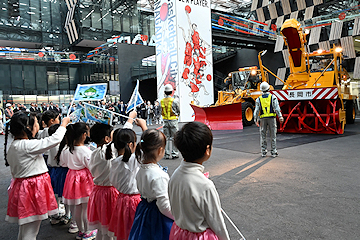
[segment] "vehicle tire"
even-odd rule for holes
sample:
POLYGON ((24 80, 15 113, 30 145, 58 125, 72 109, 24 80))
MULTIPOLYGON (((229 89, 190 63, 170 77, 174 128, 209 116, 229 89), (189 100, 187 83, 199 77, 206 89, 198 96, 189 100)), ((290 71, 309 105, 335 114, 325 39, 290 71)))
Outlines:
POLYGON ((254 124, 254 116, 253 118, 254 111, 254 107, 252 103, 250 102, 243 102, 242 105, 242 117, 243 125, 246 126, 252 126, 250 125, 254 124))
POLYGON ((349 124, 353 124, 355 121, 356 112, 355 111, 354 101, 350 100, 349 100, 347 101, 346 102, 346 107, 345 105, 346 113, 346 123, 349 124))

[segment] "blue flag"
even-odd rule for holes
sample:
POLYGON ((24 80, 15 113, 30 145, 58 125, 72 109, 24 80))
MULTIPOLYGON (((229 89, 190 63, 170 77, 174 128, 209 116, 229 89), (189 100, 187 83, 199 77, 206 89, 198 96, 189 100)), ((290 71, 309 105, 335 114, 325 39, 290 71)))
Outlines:
POLYGON ((78 84, 75 92, 73 101, 96 101, 103 100, 105 97, 107 90, 107 83, 102 83, 100 84, 86 84, 84 85, 78 84))
POLYGON ((126 113, 127 113, 135 109, 135 108, 143 103, 145 103, 144 102, 139 92, 139 80, 137 80, 137 83, 135 88, 130 99, 130 100, 127 105, 126 113))

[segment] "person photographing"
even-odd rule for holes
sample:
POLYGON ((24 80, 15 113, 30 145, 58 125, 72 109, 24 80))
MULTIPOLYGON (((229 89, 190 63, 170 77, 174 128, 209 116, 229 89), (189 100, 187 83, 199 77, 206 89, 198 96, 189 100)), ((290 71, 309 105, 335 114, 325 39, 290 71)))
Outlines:
POLYGON ((260 89, 263 93, 263 95, 256 99, 255 105, 254 118, 256 124, 260 129, 260 134, 261 156, 264 157, 267 155, 267 141, 266 139, 267 129, 269 129, 271 140, 271 157, 277 157, 278 155, 276 144, 276 139, 277 127, 276 116, 278 116, 280 123, 283 123, 284 121, 279 105, 278 99, 274 95, 270 94, 270 85, 266 82, 262 82, 260 85, 260 89))

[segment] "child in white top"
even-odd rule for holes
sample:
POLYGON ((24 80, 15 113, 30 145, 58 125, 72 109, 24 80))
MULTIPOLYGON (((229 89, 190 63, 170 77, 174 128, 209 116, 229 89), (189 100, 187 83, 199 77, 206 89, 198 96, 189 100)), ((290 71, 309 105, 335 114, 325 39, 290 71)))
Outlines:
POLYGON ((61 166, 64 166, 69 168, 66 178, 63 191, 63 203, 69 205, 79 231, 75 239, 92 239, 96 236, 96 231, 89 231, 88 227, 87 210, 88 200, 93 188, 94 184, 89 168, 89 161, 92 152, 85 144, 89 136, 89 128, 85 122, 78 122, 70 125, 67 128, 67 132, 64 139, 60 145, 57 157, 61 166))
MULTIPOLYGON (((54 192, 56 195, 57 203, 60 208, 60 203, 62 196, 62 189, 68 169, 60 167, 55 159, 57 153, 60 145, 56 145, 56 146, 45 152, 43 156, 48 167, 52 185, 54 192)), ((50 136, 49 132, 49 128, 60 123, 60 116, 58 112, 52 110, 48 110, 41 114, 41 121, 42 125, 46 127, 38 132, 37 138, 40 139, 50 136)), ((50 217, 50 223, 53 225, 60 223, 62 215, 57 214, 50 217)), ((67 215, 70 216, 70 211, 67 206, 67 215)), ((69 220, 64 218, 64 222, 69 220)))
POLYGON ((90 130, 90 135, 92 136, 91 141, 97 144, 97 147, 90 156, 89 169, 94 179, 94 187, 90 196, 87 211, 90 229, 98 229, 97 235, 97 239, 104 240, 111 239, 108 236, 108 229, 113 207, 114 204, 118 195, 118 191, 111 184, 109 178, 109 174, 111 167, 111 162, 106 160, 105 157, 106 146, 111 140, 112 126, 101 123, 95 123, 90 130))
POLYGON ((191 122, 184 125, 181 130, 176 133, 174 142, 184 158, 180 166, 176 169, 171 178, 169 184, 169 197, 172 208, 172 212, 175 221, 170 234, 170 240, 183 239, 188 239, 229 240, 229 236, 221 212, 221 208, 219 196, 213 182, 204 176, 202 163, 209 159, 211 155, 213 137, 211 131, 205 124, 198 122, 191 122))
MULTIPOLYGON (((124 128, 113 134, 113 142, 118 153, 118 157, 112 161, 112 167, 110 171, 110 181, 115 188, 120 192, 116 202, 112 215, 110 223, 109 230, 119 240, 128 240, 130 232, 135 216, 136 208, 140 201, 140 195, 137 188, 136 175, 140 168, 140 164, 136 159, 134 152, 136 147, 136 135, 133 130, 124 128)), ((143 131, 147 129, 145 120, 136 118, 135 123, 141 127, 143 131)), ((108 145, 107 152, 107 159, 111 159, 111 145, 108 145)))
POLYGON ((140 141, 137 145, 135 153, 138 160, 142 160, 141 167, 136 177, 137 185, 139 191, 141 195, 142 199, 137 208, 133 225, 130 233, 129 240, 167 240, 169 237, 170 231, 173 221, 173 217, 171 213, 171 209, 167 191, 168 187, 169 176, 161 169, 157 163, 163 158, 165 152, 166 138, 164 134, 158 130, 154 129, 148 129, 143 133, 140 141))
MULTIPOLYGON (((108 154, 106 154, 106 147, 112 138, 112 127, 108 125, 100 123, 96 123, 90 130, 91 140, 97 144, 97 148, 92 153, 89 164, 89 168, 94 179, 95 186, 90 196, 87 211, 89 222, 89 229, 98 229, 97 239, 106 240, 111 239, 108 235, 109 225, 115 203, 119 193, 117 189, 111 185, 109 178, 110 169, 112 168, 111 162, 106 159, 105 155, 112 155, 112 150, 110 144, 110 150, 108 154)), ((134 113, 130 113, 130 118, 126 125, 132 127, 133 118, 137 116, 135 111, 134 113)))
POLYGON ((6 165, 10 167, 13 179, 8 192, 9 195, 6 221, 17 223, 20 225, 18 239, 36 239, 40 227, 41 221, 58 212, 58 207, 51 184, 51 182, 47 167, 42 155, 45 152, 60 143, 66 131, 66 126, 71 119, 65 117, 59 128, 52 136, 39 140, 34 138, 39 129, 39 125, 35 113, 16 112, 12 117, 6 128, 5 145, 5 150, 4 154, 6 165), (10 124, 10 133, 14 136, 14 140, 6 153, 6 147, 10 124))

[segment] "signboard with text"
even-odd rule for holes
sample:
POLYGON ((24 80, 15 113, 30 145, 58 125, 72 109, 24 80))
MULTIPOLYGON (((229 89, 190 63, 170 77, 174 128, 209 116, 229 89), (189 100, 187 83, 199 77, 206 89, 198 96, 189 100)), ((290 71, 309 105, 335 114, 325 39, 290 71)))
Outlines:
POLYGON ((179 97, 180 105, 180 121, 185 122, 194 120, 194 113, 190 105, 191 102, 201 106, 213 104, 214 99, 213 92, 213 76, 212 47, 211 16, 210 1, 200 0, 193 0, 169 1, 161 0, 155 3, 154 7, 156 42, 157 83, 158 97, 160 99, 164 97, 164 85, 171 84, 175 90, 174 97, 179 97))

